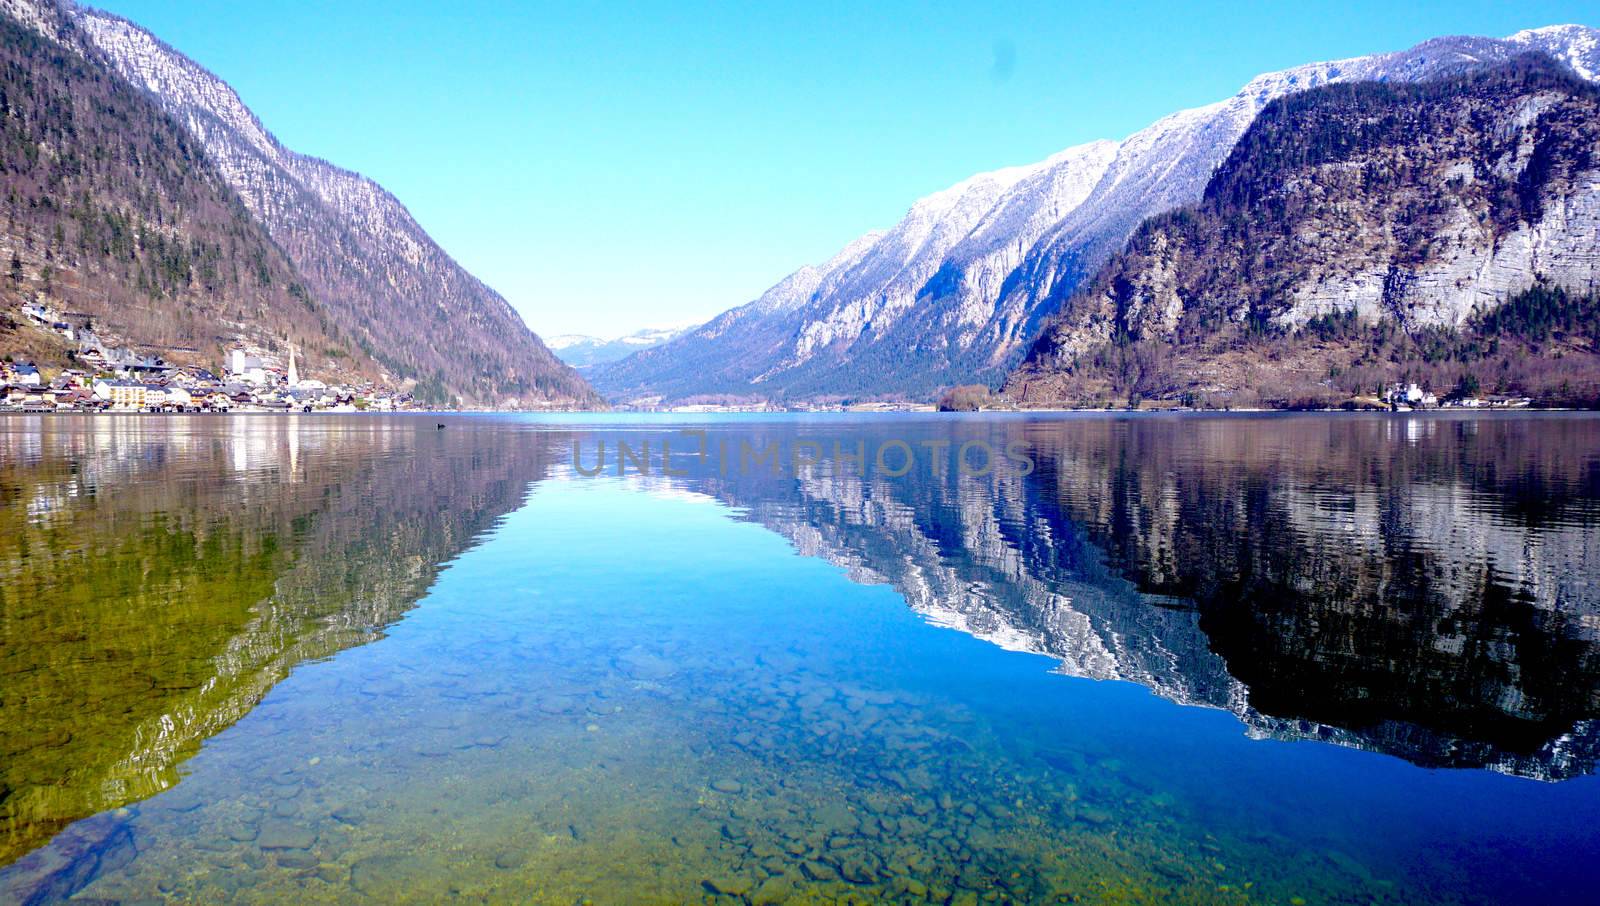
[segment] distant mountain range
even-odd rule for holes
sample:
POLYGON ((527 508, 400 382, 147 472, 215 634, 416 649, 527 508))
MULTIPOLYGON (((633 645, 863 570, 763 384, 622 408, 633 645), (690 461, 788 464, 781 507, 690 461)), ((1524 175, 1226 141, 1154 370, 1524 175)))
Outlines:
POLYGON ((1577 24, 1529 30, 1501 39, 1446 36, 1403 51, 1298 67, 1257 77, 1230 99, 1166 117, 1120 142, 1090 141, 1034 164, 981 173, 916 202, 897 225, 862 235, 824 263, 797 269, 755 300, 681 333, 648 331, 615 340, 564 336, 558 356, 526 326, 505 300, 450 259, 390 193, 366 178, 282 147, 225 83, 134 24, 102 12, 54 0, 1 0, 7 69, 0 77, 5 192, 0 212, 0 354, 64 359, 63 343, 12 315, 31 301, 93 320, 98 333, 182 361, 213 365, 232 342, 282 354, 295 345, 309 374, 406 386, 426 402, 507 407, 603 405, 599 390, 622 403, 930 399, 952 384, 1006 385, 1024 404, 1095 404, 1139 398, 1242 400, 1268 389, 1272 403, 1317 402, 1401 376, 1487 388, 1538 387, 1550 401, 1586 402, 1589 378, 1552 377, 1549 360, 1595 349, 1567 328, 1593 307, 1592 142, 1573 87, 1600 75, 1600 32, 1577 24), (1261 115, 1368 135, 1361 120, 1283 102, 1333 85, 1440 83, 1532 55, 1547 55, 1568 87, 1501 86, 1521 118, 1497 117, 1500 133, 1473 133, 1492 145, 1510 130, 1532 145, 1487 153, 1446 139, 1481 122, 1451 125, 1443 101, 1430 94, 1435 140, 1407 146, 1404 127, 1377 146, 1309 145, 1291 128, 1253 128, 1261 115), (1372 196, 1372 178, 1355 190, 1328 161, 1357 165, 1402 166, 1393 185, 1407 201, 1372 196), (1190 257, 1180 271, 1164 276, 1157 242, 1177 243, 1190 257), (1363 242, 1348 243, 1347 206, 1359 205, 1363 242), (1140 226, 1178 209, 1200 211, 1198 219, 1140 226), (1266 239, 1272 254, 1241 254, 1236 243, 1266 239), (1226 356, 1246 341, 1262 344, 1250 362, 1226 356), (1256 368, 1275 355, 1296 369, 1256 368), (1241 216, 1277 233, 1238 228, 1241 216), (1483 190, 1517 195, 1516 206, 1483 190))
MULTIPOLYGON (((131 85, 147 95, 185 135, 184 148, 156 142, 157 154, 173 155, 195 173, 220 176, 223 205, 239 204, 274 246, 257 255, 242 246, 228 246, 220 261, 224 271, 265 276, 281 260, 292 268, 271 284, 295 296, 291 305, 256 294, 245 317, 192 319, 180 339, 208 354, 242 334, 279 334, 266 324, 298 306, 314 322, 330 357, 352 369, 415 382, 418 395, 433 402, 515 406, 532 404, 593 405, 601 401, 573 369, 558 361, 502 297, 464 270, 423 231, 398 200, 369 179, 283 147, 225 83, 133 23, 96 10, 48 0, 2 0, 0 10, 17 25, 43 37, 88 79, 131 85)), ((198 290, 201 279, 174 261, 169 268, 174 286, 167 296, 144 294, 148 307, 185 319, 187 312, 169 301, 198 290)), ((139 246, 173 226, 125 205, 117 209, 139 246)), ((143 168, 131 166, 131 182, 119 186, 130 197, 148 192, 143 168)), ((56 196, 51 203, 80 222, 86 217, 76 198, 56 196)), ((209 232, 190 238, 205 244, 227 244, 209 232)), ((167 132, 167 121, 136 128, 167 132)), ((65 147, 63 153, 88 155, 90 149, 65 147)))
POLYGON ((1517 33, 1503 40, 1471 37, 1436 38, 1405 51, 1303 66, 1255 78, 1231 99, 1169 116, 1120 142, 1096 142, 1072 148, 1037 164, 981 174, 916 202, 903 220, 887 231, 865 234, 823 265, 799 269, 753 302, 725 313, 677 339, 592 370, 590 379, 613 399, 809 398, 930 397, 942 386, 977 381, 997 384, 1021 358, 1046 321, 1150 216, 1200 201, 1208 181, 1261 111, 1278 98, 1328 84, 1365 81, 1412 82, 1449 76, 1535 52, 1547 54, 1581 77, 1592 81, 1600 70, 1600 32, 1583 26, 1556 26, 1517 33))
POLYGON ((559 359, 581 370, 590 366, 619 360, 639 351, 656 346, 675 338, 690 329, 689 327, 670 328, 646 328, 621 337, 609 339, 577 334, 556 335, 546 338, 546 343, 559 359))

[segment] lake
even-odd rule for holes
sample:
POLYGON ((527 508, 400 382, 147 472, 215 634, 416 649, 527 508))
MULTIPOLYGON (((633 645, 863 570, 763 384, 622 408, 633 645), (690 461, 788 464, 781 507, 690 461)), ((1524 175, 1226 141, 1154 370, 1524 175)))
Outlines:
POLYGON ((0 901, 695 903, 1483 903, 1593 900, 1600 866, 1600 417, 1585 414, 1197 415, 1105 414, 968 416, 0 416, 0 901))

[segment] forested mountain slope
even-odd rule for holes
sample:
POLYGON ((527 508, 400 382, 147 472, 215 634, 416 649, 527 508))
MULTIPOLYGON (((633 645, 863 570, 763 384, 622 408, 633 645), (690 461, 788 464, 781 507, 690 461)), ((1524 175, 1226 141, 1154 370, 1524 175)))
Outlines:
POLYGON ((418 396, 430 402, 487 405, 593 405, 600 401, 584 380, 552 354, 503 298, 462 268, 427 235, 398 200, 370 179, 282 147, 226 83, 133 23, 97 10, 52 0, 5 0, 0 9, 105 71, 101 78, 124 81, 144 92, 186 132, 193 157, 206 159, 288 261, 305 293, 318 303, 330 329, 398 379, 416 380, 418 396))
POLYGON ((207 159, 198 143, 145 95, 81 55, 10 18, 0 14, 0 268, 0 349, 9 354, 66 364, 67 344, 54 334, 33 327, 18 312, 29 301, 88 316, 104 339, 126 341, 172 360, 216 365, 222 345, 240 338, 271 349, 288 340, 297 344, 310 370, 330 375, 377 378, 381 368, 335 327, 329 312, 306 290, 294 268, 207 159))

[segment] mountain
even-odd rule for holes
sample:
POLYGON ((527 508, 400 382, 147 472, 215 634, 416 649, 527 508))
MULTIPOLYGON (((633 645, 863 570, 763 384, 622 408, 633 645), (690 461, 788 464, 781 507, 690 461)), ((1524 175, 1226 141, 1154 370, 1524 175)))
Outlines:
POLYGON ((1578 406, 1600 400, 1600 251, 1600 90, 1541 54, 1422 83, 1368 83, 1326 86, 1274 102, 1262 112, 1213 177, 1198 204, 1152 218, 1088 285, 1069 299, 1006 388, 1015 399, 1028 404, 1101 404, 1136 397, 1293 405, 1375 394, 1383 383, 1405 378, 1466 393, 1485 389, 1578 406))
POLYGON ((730 310, 670 342, 590 370, 590 378, 602 392, 625 401, 696 400, 701 398, 742 399, 761 396, 760 389, 752 386, 765 364, 783 355, 788 341, 805 322, 803 307, 825 280, 857 264, 883 234, 867 233, 820 266, 806 266, 786 277, 749 304, 730 310))
POLYGON ((101 61, 129 83, 145 91, 183 127, 294 266, 310 295, 321 301, 331 328, 349 336, 354 345, 396 376, 417 379, 419 397, 442 403, 457 397, 476 404, 511 405, 546 402, 588 405, 599 401, 585 382, 551 353, 502 297, 463 269, 428 236, 396 198, 368 178, 282 147, 227 84, 131 22, 97 10, 42 0, 7 0, 5 7, 16 18, 101 61))
POLYGON ((545 343, 562 361, 579 369, 597 364, 619 360, 638 351, 656 346, 675 338, 687 331, 689 327, 670 328, 648 328, 617 338, 609 339, 577 334, 559 335, 546 338, 545 343))
POLYGON ((333 322, 329 309, 306 288, 294 266, 247 209, 192 136, 146 96, 86 57, 5 15, 0 15, 0 226, 0 301, 0 353, 65 365, 73 351, 55 332, 36 328, 14 314, 25 304, 35 303, 91 321, 100 338, 116 345, 133 344, 177 362, 216 365, 223 344, 240 340, 268 349, 295 342, 310 372, 350 379, 377 378, 382 368, 333 322))
POLYGON ((864 235, 827 264, 795 272, 752 303, 736 308, 679 339, 592 372, 597 387, 614 398, 893 396, 931 397, 939 386, 981 380, 997 383, 1024 353, 1045 319, 1151 215, 1198 201, 1212 173, 1261 110, 1279 97, 1325 84, 1360 81, 1419 81, 1509 60, 1530 50, 1549 54, 1588 80, 1600 72, 1600 31, 1580 26, 1560 26, 1517 33, 1504 40, 1447 36, 1404 51, 1309 65, 1256 77, 1229 100, 1168 116, 1119 143, 1097 142, 1070 149, 1038 164, 979 175, 915 203, 905 219, 888 231, 864 235))
POLYGON ((620 398, 657 394, 672 398, 708 395, 782 397, 930 391, 947 373, 960 374, 966 351, 952 344, 950 334, 981 325, 1008 337, 1019 325, 997 322, 958 298, 962 293, 998 294, 1000 277, 1020 259, 1030 237, 1085 198, 1111 160, 1115 145, 1096 141, 1061 153, 1039 164, 984 173, 918 201, 903 220, 888 231, 866 233, 822 265, 797 270, 749 304, 726 313, 670 343, 595 370, 593 379, 602 390, 620 398), (934 313, 923 296, 932 285, 949 286, 949 307, 934 313), (971 274, 962 277, 953 269, 957 261, 971 264, 971 274))

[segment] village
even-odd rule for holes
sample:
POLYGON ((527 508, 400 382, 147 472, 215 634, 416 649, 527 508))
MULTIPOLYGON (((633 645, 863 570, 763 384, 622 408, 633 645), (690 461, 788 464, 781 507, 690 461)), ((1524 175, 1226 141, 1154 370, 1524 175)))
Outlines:
POLYGON ((76 344, 75 362, 82 367, 64 368, 48 377, 35 362, 0 361, 0 411, 57 412, 331 412, 392 411, 419 408, 411 397, 371 383, 344 386, 300 376, 292 346, 286 367, 275 357, 240 343, 227 349, 221 376, 204 368, 171 363, 160 356, 104 343, 87 322, 72 323, 69 316, 34 302, 22 308, 27 318, 76 344))

